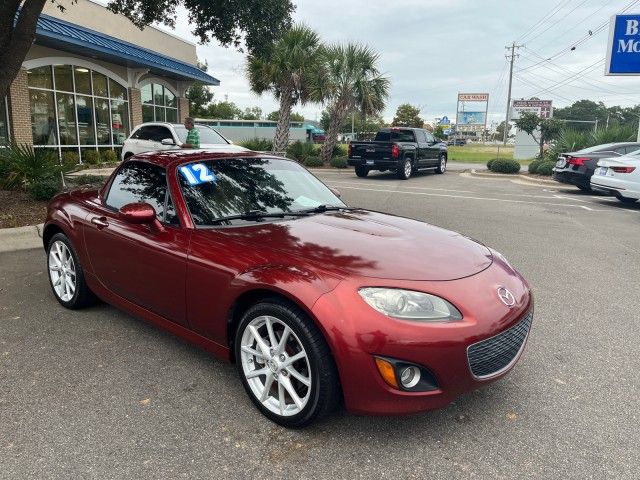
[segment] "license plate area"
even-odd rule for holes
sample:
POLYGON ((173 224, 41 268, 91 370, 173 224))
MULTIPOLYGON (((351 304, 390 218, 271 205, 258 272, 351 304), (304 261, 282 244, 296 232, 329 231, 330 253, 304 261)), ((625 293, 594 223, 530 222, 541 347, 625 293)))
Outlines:
POLYGON ((556 168, 564 168, 566 165, 566 159, 563 157, 559 157, 556 163, 556 168))
POLYGON ((598 167, 595 173, 599 176, 606 176, 608 172, 608 167, 598 167))
POLYGON ((367 159, 366 161, 366 165, 374 165, 374 160, 370 159, 367 159))

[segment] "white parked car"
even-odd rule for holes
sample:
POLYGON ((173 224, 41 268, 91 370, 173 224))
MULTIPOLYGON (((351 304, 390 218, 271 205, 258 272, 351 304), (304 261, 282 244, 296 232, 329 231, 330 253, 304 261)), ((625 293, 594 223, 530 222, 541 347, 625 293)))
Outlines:
MULTIPOLYGON (((179 149, 181 144, 185 143, 188 132, 184 125, 162 122, 148 122, 137 126, 123 144, 121 156, 122 160, 139 153, 164 150, 179 149)), ((195 125, 200 134, 200 148, 208 150, 220 150, 226 152, 236 152, 249 151, 245 148, 235 145, 211 127, 204 125, 195 125)))
POLYGON ((620 157, 602 159, 597 162, 597 166, 591 179, 591 186, 593 190, 606 192, 615 196, 621 201, 625 203, 633 203, 640 199, 640 150, 620 157))

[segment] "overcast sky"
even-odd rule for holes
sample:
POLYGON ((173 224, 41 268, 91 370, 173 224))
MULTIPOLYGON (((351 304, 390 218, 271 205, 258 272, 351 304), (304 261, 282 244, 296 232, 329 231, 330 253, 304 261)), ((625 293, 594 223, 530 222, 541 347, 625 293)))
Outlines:
MULTIPOLYGON (((303 22, 315 29, 326 42, 356 41, 368 44, 380 53, 380 68, 391 79, 391 90, 384 116, 389 121, 400 103, 410 103, 420 107, 422 117, 428 120, 445 115, 455 119, 457 92, 490 92, 489 121, 502 121, 505 115, 508 74, 505 46, 515 41, 526 46, 518 50, 520 57, 516 59, 513 98, 528 98, 533 95, 543 99, 552 99, 555 107, 565 106, 578 99, 587 98, 610 105, 629 105, 640 103, 640 77, 604 77, 604 61, 608 39, 610 16, 627 8, 629 13, 640 13, 640 0, 538 0, 530 2, 511 0, 414 0, 379 1, 296 0, 295 21, 303 22), (552 64, 545 62, 535 65, 545 58, 552 58, 552 64)), ((197 46, 199 58, 208 60, 210 73, 222 82, 214 89, 216 100, 222 100, 226 97, 243 108, 258 105, 267 113, 278 108, 271 95, 257 96, 251 93, 243 72, 245 57, 231 48, 223 48, 213 43, 197 46)), ((294 108, 310 119, 319 118, 322 106, 313 104, 294 108)), ((175 33, 195 41, 185 20, 179 20, 175 33)))

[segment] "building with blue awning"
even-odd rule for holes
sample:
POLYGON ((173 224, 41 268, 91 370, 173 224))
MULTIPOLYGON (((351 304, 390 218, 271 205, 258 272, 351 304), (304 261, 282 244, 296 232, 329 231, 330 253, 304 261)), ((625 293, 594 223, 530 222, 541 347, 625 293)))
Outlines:
POLYGON ((134 126, 147 121, 180 122, 189 115, 189 105, 185 95, 189 86, 195 81, 210 85, 219 85, 220 81, 198 68, 195 44, 153 27, 140 30, 124 17, 108 11, 103 5, 91 0, 79 0, 61 12, 49 1, 37 23, 36 38, 6 99, 0 99, 0 142, 10 139, 60 153, 75 152, 80 159, 88 151, 117 150, 134 126))

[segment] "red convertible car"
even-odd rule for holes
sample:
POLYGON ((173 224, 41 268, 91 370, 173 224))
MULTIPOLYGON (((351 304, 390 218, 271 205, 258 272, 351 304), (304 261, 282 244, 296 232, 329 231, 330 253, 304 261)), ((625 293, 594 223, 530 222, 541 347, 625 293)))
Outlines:
POLYGON ((60 194, 50 202, 43 236, 52 291, 63 306, 73 309, 87 306, 98 298, 189 341, 215 355, 236 363, 240 378, 252 402, 271 420, 289 427, 305 426, 343 402, 349 411, 370 414, 401 414, 443 407, 460 394, 498 379, 511 369, 523 351, 532 322, 534 302, 528 284, 499 253, 465 236, 414 220, 346 206, 334 192, 301 166, 287 159, 256 153, 169 152, 137 155, 122 163, 100 190, 80 189, 60 194))

